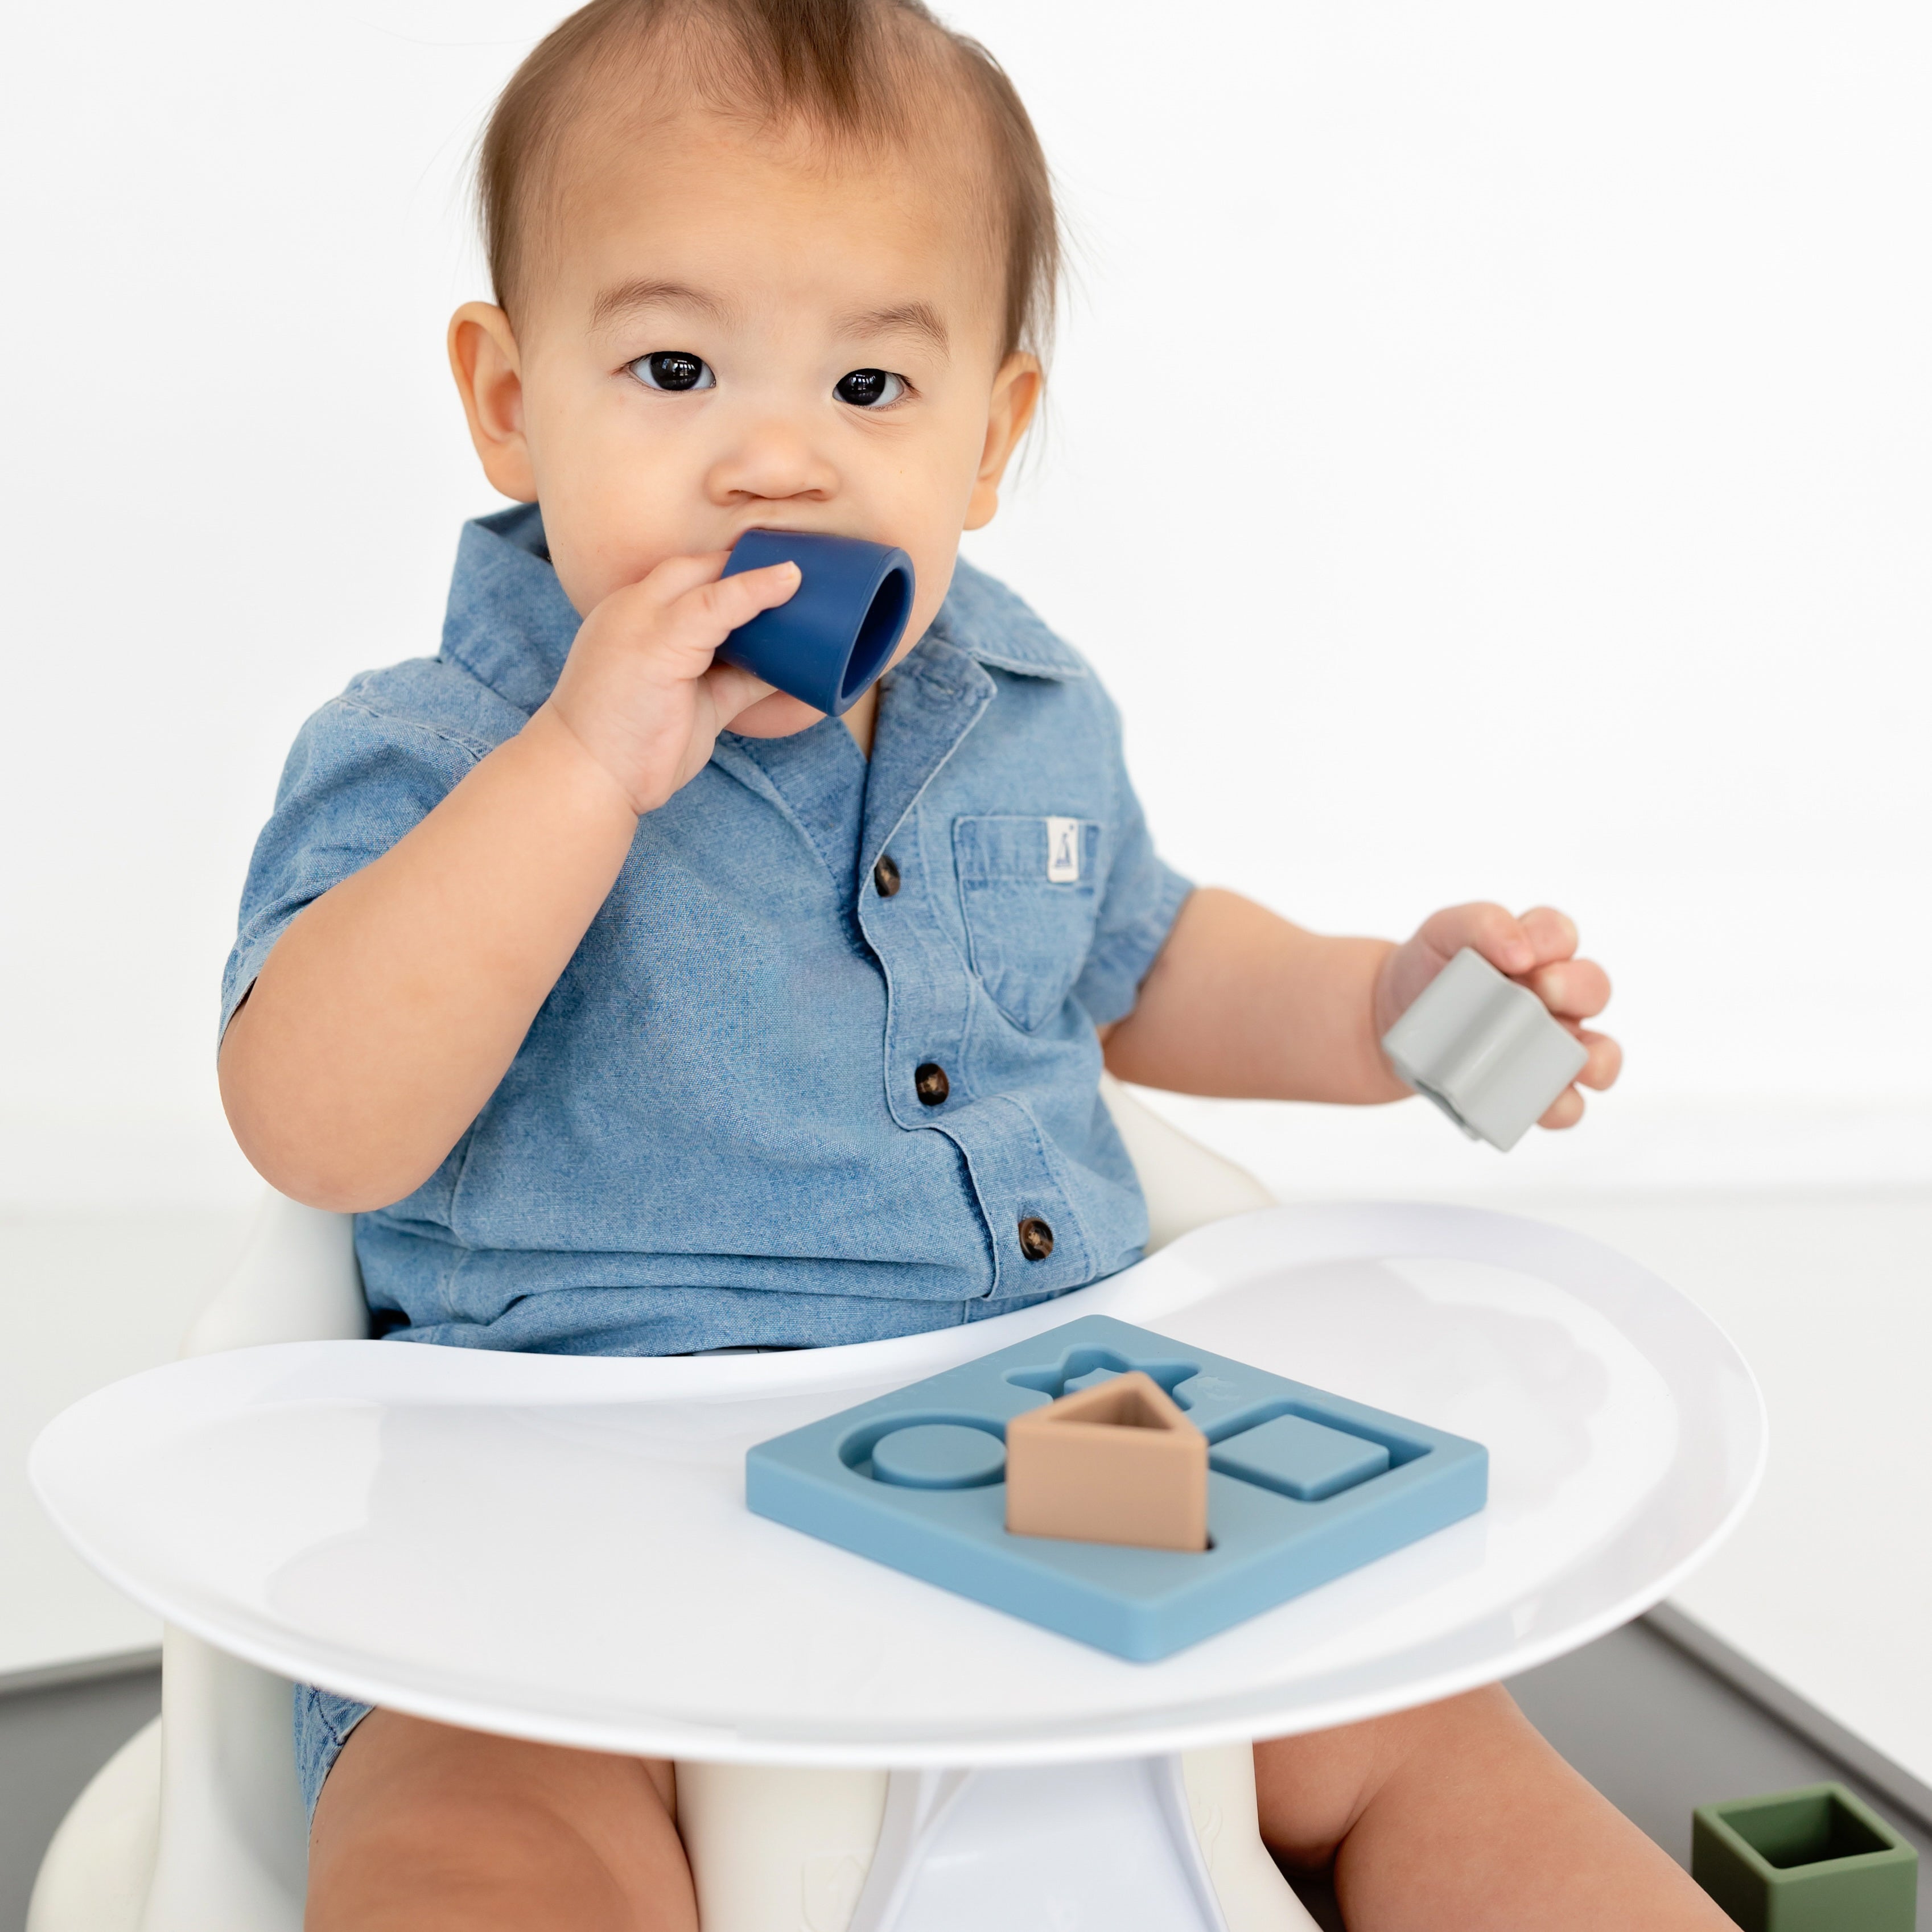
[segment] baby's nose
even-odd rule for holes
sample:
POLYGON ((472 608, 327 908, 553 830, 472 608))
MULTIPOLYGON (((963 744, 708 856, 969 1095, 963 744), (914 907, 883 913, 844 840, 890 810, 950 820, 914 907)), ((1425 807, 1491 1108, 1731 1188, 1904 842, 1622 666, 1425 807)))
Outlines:
POLYGON ((708 493, 715 502, 728 504, 754 499, 776 501, 791 500, 828 500, 836 493, 838 481, 837 469, 800 426, 773 416, 752 421, 712 464, 706 479, 708 493))

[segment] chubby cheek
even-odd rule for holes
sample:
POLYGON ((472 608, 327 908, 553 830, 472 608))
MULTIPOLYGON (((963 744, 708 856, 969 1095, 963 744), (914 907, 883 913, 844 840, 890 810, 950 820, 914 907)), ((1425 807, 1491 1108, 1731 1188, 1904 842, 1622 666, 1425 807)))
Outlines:
POLYGON ((614 518, 608 527, 570 512, 550 496, 539 492, 551 557, 562 588, 580 616, 586 617, 612 593, 642 580, 663 559, 660 548, 638 542, 636 526, 614 518))
POLYGON ((538 495, 551 556, 565 591, 580 614, 586 614, 612 592, 639 581, 667 558, 704 547, 680 541, 686 536, 675 490, 665 488, 646 462, 599 464, 587 460, 538 475, 538 495))
POLYGON ((956 532, 944 543, 928 547, 925 555, 914 554, 915 596, 907 628, 893 662, 898 662, 922 638, 941 606, 950 589, 958 556, 958 538, 956 532))
POLYGON ((638 447, 636 440, 617 436, 595 411, 572 412, 560 404, 547 417, 547 436, 532 438, 536 485, 551 556, 563 588, 580 614, 586 615, 613 592, 639 581, 668 557, 704 549, 689 508, 692 486, 670 451, 638 447))

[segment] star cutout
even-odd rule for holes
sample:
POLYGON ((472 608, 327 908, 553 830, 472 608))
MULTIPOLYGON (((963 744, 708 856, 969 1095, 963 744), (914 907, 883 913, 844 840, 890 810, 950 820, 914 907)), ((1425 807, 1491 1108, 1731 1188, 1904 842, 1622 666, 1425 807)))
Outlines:
POLYGON ((1184 1359, 1132 1358, 1108 1348, 1090 1346, 1069 1349, 1055 1365, 1011 1371, 1005 1378, 1010 1384, 1040 1392, 1054 1401, 1070 1392, 1094 1386, 1111 1377, 1137 1370, 1147 1375, 1184 1410, 1191 1406, 1179 1387, 1198 1372, 1198 1364, 1184 1359))

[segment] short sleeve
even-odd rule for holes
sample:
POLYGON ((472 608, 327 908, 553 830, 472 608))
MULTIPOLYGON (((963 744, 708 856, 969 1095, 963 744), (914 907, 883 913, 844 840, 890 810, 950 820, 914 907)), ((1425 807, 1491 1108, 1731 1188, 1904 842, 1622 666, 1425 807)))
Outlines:
POLYGON ((419 705, 392 710, 370 687, 404 674, 430 674, 441 668, 427 662, 361 680, 308 720, 296 741, 282 774, 273 813, 256 842, 243 891, 236 940, 224 973, 220 1026, 222 1034, 289 923, 309 904, 388 850, 422 821, 494 746, 486 737, 422 717, 419 705))
POLYGON ((1096 1027, 1124 1018, 1134 1007, 1142 985, 1193 884, 1159 858, 1115 736, 1117 812, 1112 861, 1091 948, 1072 992, 1096 1027))

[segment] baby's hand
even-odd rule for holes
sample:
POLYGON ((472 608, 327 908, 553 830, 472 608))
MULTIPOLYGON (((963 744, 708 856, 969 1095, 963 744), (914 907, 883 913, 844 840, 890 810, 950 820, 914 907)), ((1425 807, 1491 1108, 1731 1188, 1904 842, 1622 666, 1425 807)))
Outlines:
POLYGON ((774 688, 738 668, 713 662, 713 653, 729 633, 761 611, 787 602, 800 582, 798 566, 788 562, 722 578, 728 551, 667 560, 640 581, 611 593, 592 610, 578 632, 556 687, 544 708, 615 781, 640 816, 660 806, 706 764, 718 734, 774 688))
POLYGON ((1498 904, 1474 904, 1444 910, 1429 918, 1413 937, 1388 956, 1378 976, 1374 994, 1374 1031, 1378 1040, 1454 956, 1465 946, 1471 947, 1503 973, 1530 988, 1589 1052, 1582 1071, 1541 1118, 1539 1125, 1550 1129, 1568 1128, 1582 1118, 1585 1105, 1577 1085, 1602 1090, 1613 1084, 1621 1069, 1622 1050, 1612 1037, 1584 1028, 1579 1022, 1598 1015, 1610 1000, 1610 984, 1606 972, 1593 962, 1575 957, 1578 932, 1568 916, 1550 908, 1536 908, 1517 919, 1498 904))

